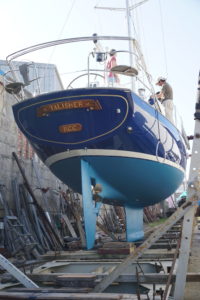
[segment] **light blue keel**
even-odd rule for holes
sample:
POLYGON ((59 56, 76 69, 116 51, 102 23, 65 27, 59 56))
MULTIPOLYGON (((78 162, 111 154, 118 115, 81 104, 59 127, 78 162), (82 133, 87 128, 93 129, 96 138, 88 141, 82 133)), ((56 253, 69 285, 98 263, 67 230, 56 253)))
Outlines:
POLYGON ((86 243, 87 249, 90 249, 94 247, 96 231, 96 219, 97 217, 102 203, 100 202, 95 202, 93 198, 92 187, 93 184, 96 179, 95 172, 90 164, 86 161, 82 159, 81 160, 81 167, 82 189, 82 193, 83 209, 84 219, 86 238, 86 243))
POLYGON ((144 237, 143 224, 143 208, 134 208, 126 206, 125 208, 126 218, 126 237, 127 241, 131 242, 140 240, 141 239, 144 237))

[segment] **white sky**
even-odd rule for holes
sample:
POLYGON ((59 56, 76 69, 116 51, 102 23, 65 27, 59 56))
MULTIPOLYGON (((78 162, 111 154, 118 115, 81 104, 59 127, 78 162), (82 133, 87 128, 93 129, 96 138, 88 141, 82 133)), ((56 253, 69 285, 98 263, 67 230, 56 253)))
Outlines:
MULTIPOLYGON (((134 21, 138 36, 149 71, 155 82, 158 76, 166 76, 174 91, 174 102, 184 122, 184 126, 188 135, 193 134, 194 126, 194 121, 193 116, 196 97, 198 74, 200 67, 200 36, 199 32, 200 24, 200 0, 150 0, 134 11, 134 21)), ((16 0, 0 0, 1 10, 0 24, 1 32, 1 38, 0 59, 5 59, 7 55, 26 47, 33 45, 58 39, 82 36, 90 36, 95 32, 101 35, 126 35, 126 20, 124 12, 117 12, 93 9, 95 5, 104 6, 121 7, 125 7, 125 0, 119 0, 16 0)), ((130 5, 139 1, 130 0, 130 5)))

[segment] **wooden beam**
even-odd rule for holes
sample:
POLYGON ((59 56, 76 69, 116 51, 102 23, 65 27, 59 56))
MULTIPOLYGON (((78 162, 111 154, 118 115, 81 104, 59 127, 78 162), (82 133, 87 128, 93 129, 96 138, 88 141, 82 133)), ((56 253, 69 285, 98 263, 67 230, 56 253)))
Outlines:
MULTIPOLYGON (((80 260, 95 261, 105 259, 103 260, 107 259, 110 261, 123 259, 127 257, 127 255, 121 254, 121 255, 113 253, 111 254, 106 254, 102 255, 98 254, 96 250, 89 250, 87 251, 81 250, 77 251, 72 252, 74 253, 67 251, 61 251, 57 253, 53 252, 55 251, 50 251, 40 257, 42 261, 47 261, 56 259, 57 260, 74 260, 72 261, 80 260)), ((162 249, 149 249, 142 255, 142 259, 155 259, 155 257, 160 260, 162 259, 166 260, 173 259, 173 258, 175 251, 174 249, 170 250, 162 249)))
POLYGON ((71 235, 73 236, 71 237, 77 238, 77 235, 69 219, 67 215, 62 214, 62 218, 65 222, 65 223, 67 226, 69 230, 71 235))
MULTIPOLYGON (((62 281, 62 276, 65 276, 65 278, 71 278, 71 280, 76 279, 83 280, 87 280, 91 278, 90 276, 95 276, 98 280, 105 278, 107 275, 104 273, 98 274, 94 274, 92 275, 91 273, 87 274, 88 273, 82 274, 84 273, 76 274, 66 274, 60 273, 38 274, 33 274, 33 273, 28 275, 28 277, 32 280, 36 282, 51 282, 55 283, 60 277, 62 281)), ((159 284, 166 283, 168 278, 169 274, 151 273, 140 274, 140 283, 150 283, 148 284, 154 283, 159 284)), ((114 281, 117 282, 137 282, 137 280, 136 275, 126 274, 122 274, 114 281)), ((187 276, 187 282, 199 282, 200 280, 200 273, 188 273, 187 276)), ((176 275, 174 273, 172 276, 172 281, 170 282, 174 282, 175 280, 176 275)))

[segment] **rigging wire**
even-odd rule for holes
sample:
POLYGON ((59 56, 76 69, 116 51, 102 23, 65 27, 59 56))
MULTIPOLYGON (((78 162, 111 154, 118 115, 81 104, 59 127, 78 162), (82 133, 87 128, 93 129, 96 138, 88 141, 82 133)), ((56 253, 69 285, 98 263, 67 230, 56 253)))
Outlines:
POLYGON ((163 48, 164 58, 165 68, 166 76, 168 76, 167 61, 166 45, 165 40, 164 26, 163 17, 161 2, 161 0, 158 0, 159 6, 160 15, 161 25, 161 31, 163 44, 163 48))
MULTIPOLYGON (((73 0, 72 3, 72 4, 69 10, 63 25, 58 35, 58 39, 60 39, 66 26, 67 22, 68 22, 72 11, 75 4, 76 0, 73 0)), ((54 46, 52 51, 49 57, 48 62, 49 64, 51 60, 56 48, 56 46, 54 46)))
MULTIPOLYGON (((129 16, 132 24, 133 30, 133 34, 134 36, 133 37, 138 40, 136 28, 135 23, 133 20, 134 16, 132 14, 130 10, 129 12, 129 16)), ((132 6, 133 8, 133 4, 131 4, 132 6)))
MULTIPOLYGON (((94 11, 95 11, 97 26, 95 23, 96 31, 94 32, 98 32, 98 31, 102 32, 102 27, 103 29, 102 22, 100 16, 100 14, 99 14, 97 9, 95 8, 98 8, 100 4, 100 1, 98 1, 100 0, 96 1, 96 3, 94 7, 94 11)), ((104 19, 103 20, 105 23, 104 19)))
MULTIPOLYGON (((63 25, 58 35, 58 39, 60 39, 63 32, 65 28, 70 16, 76 1, 77 0, 72 0, 72 3, 67 15, 63 25)), ((48 67, 48 63, 49 65, 51 61, 56 49, 56 47, 55 45, 52 49, 51 54, 50 54, 43 72, 45 73, 48 67)), ((44 79, 46 77, 45 75, 44 74, 44 79)))
MULTIPOLYGON (((137 43, 140 47, 140 51, 141 49, 141 44, 140 31, 139 20, 138 13, 138 9, 134 9, 137 8, 137 4, 135 0, 133 5, 133 0, 131 1, 131 5, 132 9, 134 7, 133 11, 130 10, 130 19, 132 26, 133 30, 133 36, 137 42, 137 43), (137 30, 136 28, 137 26, 137 30)), ((137 60, 137 57, 135 61, 137 68, 141 69, 140 68, 140 64, 139 62, 140 58, 140 54, 137 60)), ((142 78, 144 82, 145 74, 142 73, 142 78)), ((136 47, 134 44, 135 51, 137 51, 136 47)))
POLYGON ((62 34, 69 19, 72 11, 75 4, 76 0, 73 0, 72 4, 67 15, 63 26, 58 36, 60 38, 62 34))
MULTIPOLYGON (((147 70, 146 62, 145 62, 142 51, 141 52, 140 40, 140 36, 137 32, 134 20, 133 19, 134 17, 133 17, 130 12, 130 17, 131 21, 134 31, 134 35, 135 39, 134 44, 135 51, 136 51, 139 57, 135 60, 139 67, 140 62, 141 63, 143 71, 145 75, 150 86, 151 92, 154 96, 155 94, 155 92, 154 87, 152 83, 152 77, 150 73, 147 70)), ((159 161, 159 147, 160 143, 162 146, 161 137, 161 132, 159 119, 159 115, 158 111, 160 110, 160 107, 158 102, 155 97, 155 117, 157 125, 158 135, 158 142, 156 148, 156 159, 163 164, 166 158, 166 153, 164 153, 164 157, 162 161, 159 161)), ((138 18, 137 9, 135 11, 135 18, 137 19, 138 26, 139 28, 139 22, 138 18)), ((134 1, 134 6, 132 0, 132 7, 135 6, 136 6, 136 1, 134 1)), ((143 2, 144 1, 140 2, 143 3, 143 2)))
POLYGON ((134 9, 137 8, 136 1, 134 0, 134 4, 133 5, 133 0, 131 2, 131 4, 132 10, 130 10, 130 18, 134 32, 133 35, 134 33, 134 37, 140 44, 140 29, 139 22, 138 13, 138 9, 134 9), (137 31, 136 29, 136 25, 135 25, 137 22, 137 31), (131 11, 133 10, 133 12, 131 11), (135 20, 137 21, 134 21, 135 20))
MULTIPOLYGON (((140 65, 142 65, 142 68, 144 73, 142 74, 143 76, 143 81, 146 75, 146 77, 148 82, 151 88, 152 95, 153 94, 155 93, 152 82, 152 78, 151 74, 147 71, 147 67, 141 48, 140 33, 139 35, 136 29, 136 23, 134 20, 135 18, 137 22, 137 26, 140 30, 139 25, 138 10, 136 9, 134 9, 135 13, 135 15, 134 17, 131 13, 130 16, 131 21, 134 31, 134 35, 135 39, 134 46, 135 50, 138 54, 138 59, 136 59, 136 63, 138 68, 140 69, 140 65)), ((132 3, 132 8, 137 8, 142 4, 149 0, 147 0, 135 3, 137 2, 134 0, 134 5, 132 0, 131 5, 132 3)))

